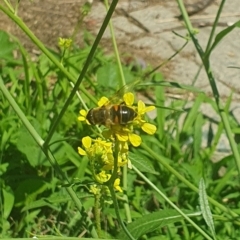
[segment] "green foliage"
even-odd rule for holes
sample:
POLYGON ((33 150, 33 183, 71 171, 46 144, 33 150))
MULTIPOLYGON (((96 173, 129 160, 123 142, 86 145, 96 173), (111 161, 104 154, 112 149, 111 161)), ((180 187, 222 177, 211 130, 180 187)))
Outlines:
MULTIPOLYGON (((119 194, 117 199, 119 207, 118 211, 110 204, 102 203, 101 221, 102 235, 106 239, 127 239, 127 233, 137 239, 213 239, 238 239, 240 234, 239 225, 239 143, 238 139, 239 131, 238 122, 230 110, 232 95, 228 98, 224 106, 220 105, 214 85, 210 82, 215 99, 208 97, 193 86, 187 86, 172 82, 165 81, 161 73, 152 73, 148 75, 141 68, 136 72, 129 66, 120 67, 115 58, 105 55, 101 49, 97 49, 98 41, 93 44, 86 39, 84 48, 81 49, 74 45, 69 49, 50 52, 35 39, 19 19, 0 4, 0 10, 13 19, 43 52, 33 62, 30 56, 17 39, 0 30, 0 33, 0 181, 0 238, 29 237, 33 235, 50 235, 70 237, 77 237, 82 234, 87 238, 97 238, 93 217, 90 213, 94 205, 93 195, 89 191, 89 187, 92 182, 91 173, 87 158, 79 155, 76 148, 81 145, 81 139, 88 135, 96 135, 96 129, 92 126, 87 126, 78 121, 79 110, 84 108, 85 104, 89 107, 95 107, 98 99, 104 95, 109 96, 118 89, 122 82, 117 79, 124 77, 127 84, 139 78, 141 90, 149 96, 149 100, 155 99, 156 117, 147 119, 158 127, 155 136, 145 135, 141 130, 137 133, 141 135, 143 143, 140 148, 132 148, 129 157, 134 167, 123 172, 124 194, 119 194), (194 103, 189 104, 186 100, 176 99, 169 102, 164 89, 173 87, 183 92, 192 91, 195 95, 194 103), (217 161, 213 161, 221 142, 221 137, 227 135, 232 152, 220 156, 217 161), (207 105, 219 116, 217 120, 203 114, 201 108, 207 105), (128 229, 122 229, 120 217, 126 223, 128 229), (74 84, 80 92, 80 99, 73 88, 74 84), (13 51, 17 51, 20 57, 14 58, 13 51), (120 69, 124 72, 122 77, 120 69)), ((208 70, 210 53, 227 34, 239 26, 238 22, 218 34, 206 53, 200 53, 209 78, 214 82, 214 78, 208 70)), ((188 17, 183 14, 188 30, 192 33, 188 17)), ((90 9, 83 8, 86 14, 90 9)), ((197 44, 195 49, 202 49, 197 44)), ((101 38, 100 33, 95 40, 101 38)))

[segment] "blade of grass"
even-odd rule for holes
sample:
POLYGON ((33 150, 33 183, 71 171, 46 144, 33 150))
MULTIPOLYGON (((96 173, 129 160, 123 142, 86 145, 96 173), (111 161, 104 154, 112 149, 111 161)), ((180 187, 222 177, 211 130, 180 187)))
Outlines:
POLYGON ((59 114, 59 115, 53 124, 51 128, 47 138, 46 139, 46 145, 48 144, 54 133, 56 128, 60 121, 69 104, 70 104, 78 89, 85 75, 94 55, 97 48, 110 20, 116 6, 118 2, 118 0, 114 0, 116 1, 112 1, 112 3, 99 31, 96 37, 92 47, 89 53, 85 63, 82 70, 70 95, 64 105, 63 108, 59 114))
MULTIPOLYGON (((124 75, 122 66, 120 58, 118 49, 115 36, 113 27, 112 22, 110 19, 109 23, 109 27, 111 34, 113 46, 115 54, 116 59, 117 61, 118 67, 120 74, 121 78, 119 79, 121 80, 120 87, 123 87, 126 83, 124 75)), ((108 0, 104 0, 104 3, 107 11, 109 11, 109 9, 108 0)))
POLYGON ((133 165, 133 170, 148 184, 162 197, 165 201, 179 213, 200 233, 206 238, 204 239, 212 239, 211 237, 207 235, 204 231, 183 212, 162 192, 143 174, 135 167, 133 165))
MULTIPOLYGON (((197 193, 199 192, 197 187, 190 182, 176 170, 167 163, 172 161, 171 160, 165 157, 158 154, 149 147, 144 143, 143 144, 142 142, 141 147, 145 150, 154 158, 164 167, 170 172, 173 174, 181 181, 192 190, 197 193)), ((212 203, 212 204, 220 209, 224 212, 229 214, 233 217, 239 217, 238 214, 237 214, 226 207, 213 199, 214 198, 208 197, 208 201, 212 203)))
POLYGON ((238 170, 239 179, 240 181, 240 154, 239 154, 236 142, 234 140, 233 136, 228 117, 222 106, 220 102, 220 97, 216 83, 213 75, 211 69, 210 65, 209 58, 205 57, 205 54, 197 39, 195 38, 193 29, 188 15, 182 0, 177 0, 178 4, 188 31, 192 39, 196 49, 202 61, 209 80, 210 85, 212 89, 213 95, 215 99, 218 109, 219 114, 221 118, 231 147, 234 157, 236 166, 238 170))
MULTIPOLYGON (((58 175, 62 181, 69 184, 70 183, 60 168, 56 160, 51 152, 49 148, 44 148, 44 141, 36 131, 24 114, 15 101, 5 86, 1 77, 0 75, 0 88, 3 94, 7 100, 21 120, 23 124, 29 132, 38 145, 42 150, 48 159, 49 161, 55 169, 57 171, 58 175)), ((80 215, 82 215, 82 217, 87 215, 88 214, 83 214, 84 210, 83 206, 81 202, 78 198, 76 194, 71 187, 66 187, 66 189, 68 193, 71 197, 79 211, 80 215)), ((85 219, 87 224, 86 229, 90 231, 92 236, 97 238, 98 236, 93 225, 91 221, 87 216, 85 219)))
POLYGON ((193 148, 194 158, 196 158, 198 157, 200 152, 201 152, 202 135, 202 127, 204 123, 204 121, 203 117, 201 113, 198 113, 194 124, 194 139, 193 148))
POLYGON ((194 104, 191 108, 191 109, 186 118, 184 122, 184 124, 182 130, 183 132, 187 132, 192 130, 193 123, 195 119, 194 115, 195 116, 197 115, 201 105, 203 101, 205 96, 203 95, 205 94, 200 94, 195 100, 194 104))
MULTIPOLYGON (((165 114, 166 110, 163 108, 157 108, 157 129, 158 135, 160 140, 162 140, 164 136, 165 118, 165 114)), ((155 90, 156 101, 156 105, 162 106, 164 104, 165 100, 165 95, 164 88, 160 86, 161 87, 156 87, 155 90)))
POLYGON ((225 5, 225 0, 222 0, 218 9, 218 11, 212 27, 211 31, 207 45, 205 52, 208 52, 209 48, 210 49, 212 42, 213 36, 214 36, 218 21, 220 17, 220 15, 223 9, 224 3, 225 5))
POLYGON ((204 219, 210 229, 211 232, 214 239, 216 240, 216 236, 214 224, 211 211, 209 206, 206 192, 205 187, 204 180, 202 179, 200 179, 199 186, 199 200, 200 206, 202 213, 204 219))
POLYGON ((22 55, 23 66, 24 70, 24 92, 26 105, 27 115, 31 112, 31 109, 32 108, 30 100, 30 82, 29 65, 28 61, 29 62, 27 58, 28 58, 27 54, 24 48, 19 43, 19 48, 22 55), (29 107, 31 106, 31 108, 29 107))

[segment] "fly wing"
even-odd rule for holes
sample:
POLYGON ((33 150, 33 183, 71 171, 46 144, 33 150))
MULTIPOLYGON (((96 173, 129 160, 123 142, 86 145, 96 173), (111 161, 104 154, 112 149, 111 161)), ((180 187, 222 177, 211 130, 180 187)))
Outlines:
POLYGON ((107 105, 111 103, 112 104, 119 104, 124 102, 123 97, 125 93, 132 91, 132 90, 140 81, 141 80, 136 80, 130 83, 125 85, 118 90, 114 95, 110 97, 108 102, 105 104, 103 105, 107 105))

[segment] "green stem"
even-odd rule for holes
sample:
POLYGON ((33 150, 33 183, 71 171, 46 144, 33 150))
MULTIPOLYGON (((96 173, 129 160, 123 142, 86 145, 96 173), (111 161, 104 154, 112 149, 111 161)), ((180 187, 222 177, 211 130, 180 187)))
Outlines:
POLYGON ((226 0, 222 0, 220 6, 219 6, 217 14, 214 22, 212 28, 208 42, 205 52, 207 53, 211 47, 213 37, 214 37, 215 32, 218 22, 218 21, 220 17, 221 11, 222 13, 223 7, 224 5, 226 0))
POLYGON ((5 86, 1 76, 0 77, 0 88, 3 94, 8 101, 9 103, 12 107, 23 123, 31 135, 38 145, 42 148, 44 141, 39 135, 31 124, 28 120, 25 115, 19 107, 18 105, 5 86))
POLYGON ((168 58, 168 59, 164 61, 152 70, 151 71, 146 73, 143 78, 145 79, 146 78, 151 75, 151 74, 155 72, 159 69, 164 65, 169 62, 178 54, 183 50, 188 43, 189 41, 187 40, 183 45, 183 46, 176 51, 175 51, 173 55, 168 58))
POLYGON ((4 0, 5 4, 6 4, 10 11, 14 13, 14 9, 11 4, 8 0, 4 0))
MULTIPOLYGON (((154 158, 170 172, 174 175, 187 186, 192 190, 197 193, 199 192, 198 188, 192 184, 192 183, 187 180, 176 170, 169 165, 168 162, 171 162, 171 160, 160 155, 155 152, 149 147, 144 143, 142 143, 141 146, 144 149, 154 158)), ((210 197, 208 197, 209 202, 210 202, 215 206, 222 210, 223 211, 232 215, 232 217, 238 217, 238 214, 237 214, 224 206, 210 197)))
MULTIPOLYGON (((215 99, 218 109, 219 114, 222 120, 226 133, 227 136, 232 150, 237 168, 239 177, 240 179, 240 157, 237 145, 234 139, 234 137, 231 129, 230 124, 228 117, 220 103, 220 96, 217 87, 216 82, 211 71, 210 65, 209 58, 204 58, 205 54, 202 49, 194 35, 194 32, 191 24, 182 0, 178 0, 179 7, 186 25, 188 31, 192 39, 196 49, 202 61, 209 80, 210 85, 212 89, 213 95, 215 99)), ((221 10, 222 8, 225 1, 223 0, 221 6, 221 10)), ((216 22, 220 14, 220 12, 218 12, 218 16, 215 22, 216 22)), ((209 48, 207 49, 210 49, 210 45, 209 48)), ((206 55, 209 56, 209 54, 206 55)))
MULTIPOLYGON (((120 87, 124 86, 126 83, 124 75, 122 66, 120 58, 118 49, 115 36, 113 27, 111 19, 109 22, 109 26, 111 34, 113 46, 114 48, 115 56, 117 60, 118 67, 120 74, 120 78, 121 82, 120 87)), ((104 0, 104 1, 107 11, 109 10, 108 1, 109 0, 104 0)))
MULTIPOLYGON (((67 78, 70 82, 75 82, 75 77, 70 73, 62 66, 61 62, 58 61, 44 45, 30 30, 19 17, 13 14, 12 12, 0 5, 0 10, 1 10, 17 24, 23 31, 42 52, 48 57, 50 61, 58 67, 67 78)), ((81 92, 84 94, 95 103, 97 103, 96 99, 83 87, 79 86, 87 69, 87 68, 90 63, 97 46, 96 43, 97 38, 98 38, 98 42, 101 40, 97 37, 95 41, 94 49, 92 48, 89 55, 91 56, 88 58, 83 70, 85 71, 80 73, 81 74, 70 95, 63 107, 59 115, 58 115, 51 128, 49 134, 46 139, 45 144, 48 144, 50 141, 54 132, 67 108, 75 94, 75 93, 80 87, 81 92)), ((105 29, 107 25, 105 24, 105 29)))
MULTIPOLYGON (((86 74, 88 68, 94 56, 96 50, 107 26, 110 20, 116 6, 118 2, 118 0, 116 0, 112 2, 112 3, 100 29, 99 32, 96 37, 92 47, 89 53, 85 63, 81 72, 73 89, 71 92, 71 93, 59 114, 57 118, 54 122, 48 136, 46 140, 46 144, 48 144, 54 133, 56 128, 58 125, 60 121, 68 106, 71 102, 77 91, 83 79, 86 74)), ((96 102, 96 101, 97 100, 93 101, 96 102)))
MULTIPOLYGON (((132 221, 131 212, 128 199, 128 196, 124 193, 123 197, 124 203, 124 207, 126 215, 127 223, 133 222, 132 221)), ((127 176, 128 166, 126 165, 124 165, 123 170, 123 178, 122 176, 123 182, 123 188, 124 190, 128 189, 128 185, 127 176)))
POLYGON ((95 197, 94 210, 95 220, 97 231, 99 238, 101 238, 101 227, 100 212, 100 193, 98 193, 93 196, 95 197))
MULTIPOLYGON (((117 61, 118 67, 120 74, 120 82, 121 80, 120 87, 126 86, 125 85, 126 83, 122 66, 121 60, 120 58, 118 49, 115 36, 113 25, 111 19, 109 22, 109 28, 111 33, 112 41, 116 59, 117 61)), ((127 221, 127 222, 131 222, 132 221, 130 208, 128 202, 128 198, 126 194, 125 193, 123 197, 124 199, 124 208, 126 213, 127 221)), ((127 189, 127 166, 124 166, 123 169, 123 179, 122 177, 123 184, 123 188, 126 189, 127 189)), ((107 12, 109 9, 108 0, 104 0, 107 12)), ((114 176, 114 175, 115 174, 111 175, 114 176)), ((115 178, 114 181, 116 178, 115 176, 115 178)), ((114 168, 115 170, 115 167, 114 168)))
MULTIPOLYGON (((42 150, 51 164, 54 168, 58 174, 58 175, 63 182, 63 184, 69 184, 69 182, 65 175, 59 167, 59 166, 56 160, 51 152, 49 148, 44 148, 44 141, 39 135, 31 124, 26 117, 13 98, 5 86, 1 77, 0 75, 0 88, 3 94, 7 100, 21 120, 23 124, 26 128, 35 141, 42 150)), ((75 203, 78 209, 81 217, 85 216, 87 215, 82 213, 84 213, 84 209, 82 204, 78 198, 76 194, 71 187, 66 187, 67 192, 75 203)), ((86 229, 90 231, 92 236, 97 238, 98 236, 93 225, 91 221, 87 216, 85 219, 87 224, 86 229)))
POLYGON ((114 204, 114 208, 116 213, 116 215, 124 231, 131 240, 134 240, 133 236, 130 233, 124 224, 122 220, 119 212, 119 208, 116 196, 114 189, 114 184, 116 177, 117 179, 118 169, 118 158, 119 148, 119 144, 117 139, 115 139, 115 144, 114 151, 113 156, 114 154, 114 165, 113 172, 110 179, 105 183, 109 189, 114 204))
POLYGON ((25 50, 22 46, 19 41, 17 41, 18 43, 19 48, 22 55, 22 58, 24 70, 25 77, 24 75, 24 87, 23 87, 25 98, 26 107, 27 113, 25 114, 29 115, 29 113, 33 110, 30 107, 30 98, 31 100, 30 93, 30 83, 29 68, 29 64, 31 64, 31 60, 28 60, 28 58, 27 54, 25 50))
POLYGON ((114 165, 112 174, 110 178, 106 183, 109 187, 109 185, 112 186, 113 186, 115 181, 117 177, 118 167, 118 159, 119 147, 119 143, 117 139, 116 138, 115 136, 114 147, 114 154, 113 152, 114 160, 114 165))
POLYGON ((150 181, 149 180, 145 175, 140 172, 137 168, 133 166, 133 170, 148 184, 163 198, 166 202, 182 215, 186 220, 202 234, 205 238, 205 239, 212 240, 212 238, 205 233, 201 228, 184 213, 166 196, 150 181))
POLYGON ((129 238, 129 239, 134 240, 135 240, 135 239, 128 230, 124 223, 123 222, 120 215, 118 203, 115 192, 113 186, 108 186, 114 205, 114 207, 116 214, 116 215, 119 221, 121 226, 126 234, 129 238))

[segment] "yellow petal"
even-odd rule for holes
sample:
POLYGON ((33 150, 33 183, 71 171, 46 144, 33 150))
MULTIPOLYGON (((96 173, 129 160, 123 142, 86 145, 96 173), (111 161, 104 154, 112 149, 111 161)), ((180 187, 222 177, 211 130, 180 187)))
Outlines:
POLYGON ((78 147, 78 152, 79 154, 85 156, 83 155, 87 155, 85 150, 84 150, 80 147, 78 147))
POLYGON ((117 133, 116 135, 119 141, 123 141, 124 142, 128 141, 128 135, 125 134, 121 134, 117 133))
POLYGON ((119 187, 120 183, 120 180, 121 179, 117 178, 114 183, 114 187, 117 191, 122 192, 123 192, 120 186, 119 187))
POLYGON ((86 117, 87 115, 87 111, 83 109, 81 110, 80 111, 80 115, 86 117))
POLYGON ((135 147, 139 146, 141 143, 141 137, 135 134, 129 134, 129 139, 132 145, 135 147))
POLYGON ((88 125, 91 125, 89 121, 86 119, 85 120, 88 125))
POLYGON ((155 109, 155 106, 149 106, 147 107, 146 107, 144 111, 146 112, 151 111, 155 109))
POLYGON ((132 164, 130 160, 128 160, 128 168, 131 169, 132 169, 132 164))
POLYGON ((138 103, 138 111, 141 115, 142 110, 143 112, 145 108, 145 105, 143 101, 139 100, 138 103))
POLYGON ((78 119, 80 121, 85 121, 87 119, 85 117, 81 116, 79 116, 78 119))
POLYGON ((90 186, 90 190, 89 191, 93 193, 95 195, 101 194, 100 193, 99 189, 95 183, 94 185, 92 185, 90 186))
POLYGON ((86 149, 90 148, 92 143, 92 139, 88 136, 87 136, 83 138, 82 141, 83 145, 86 149))
POLYGON ((126 105, 131 106, 133 105, 134 101, 134 97, 133 93, 129 92, 127 93, 125 93, 123 97, 123 99, 126 104, 126 105))
POLYGON ((101 97, 101 98, 98 102, 98 106, 100 107, 106 104, 109 100, 107 97, 101 97))
POLYGON ((110 174, 106 174, 106 172, 105 171, 101 171, 101 172, 95 175, 95 179, 100 183, 102 184, 103 183, 109 180, 111 176, 110 174))
POLYGON ((142 128, 143 131, 151 135, 152 135, 156 132, 156 128, 157 129, 155 125, 148 123, 144 123, 141 128, 142 128))

